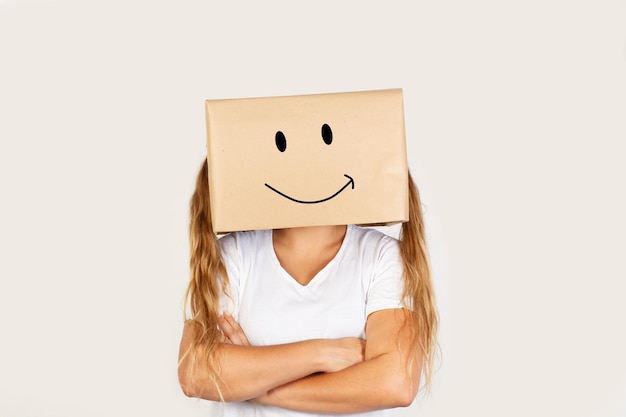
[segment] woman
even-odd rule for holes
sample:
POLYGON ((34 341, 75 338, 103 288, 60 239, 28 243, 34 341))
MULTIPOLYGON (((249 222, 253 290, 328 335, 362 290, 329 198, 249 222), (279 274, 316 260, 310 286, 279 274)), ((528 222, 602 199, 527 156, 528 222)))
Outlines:
POLYGON ((311 227, 231 233, 218 240, 211 226, 206 161, 200 170, 191 202, 190 242, 191 246, 191 278, 187 294, 191 315, 185 324, 180 348, 179 377, 181 386, 186 395, 225 403, 224 412, 226 416, 299 416, 301 412, 328 414, 362 413, 368 416, 384 415, 383 409, 410 405, 417 394, 422 373, 427 387, 432 373, 433 353, 436 342, 437 314, 430 276, 419 197, 413 181, 409 178, 409 221, 403 224, 400 242, 373 229, 348 225, 311 227))

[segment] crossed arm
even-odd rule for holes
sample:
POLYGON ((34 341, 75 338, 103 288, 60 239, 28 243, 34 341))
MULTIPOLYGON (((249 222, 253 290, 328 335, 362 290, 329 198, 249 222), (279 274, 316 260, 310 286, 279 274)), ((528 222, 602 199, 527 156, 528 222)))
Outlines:
MULTIPOLYGON (((246 400, 301 411, 324 413, 352 413, 410 405, 418 390, 421 370, 420 358, 411 358, 411 332, 406 322, 408 313, 400 308, 374 312, 367 319, 364 353, 359 339, 349 338, 332 340, 324 339, 305 341, 291 344, 260 347, 249 346, 241 328, 232 320, 221 323, 221 328, 231 343, 221 343, 218 348, 218 356, 221 369, 219 381, 224 401, 241 401, 246 400)), ((182 361, 179 376, 185 394, 212 400, 220 400, 219 393, 202 367, 182 361)), ((194 328, 186 324, 181 345, 181 354, 186 351, 194 328)))

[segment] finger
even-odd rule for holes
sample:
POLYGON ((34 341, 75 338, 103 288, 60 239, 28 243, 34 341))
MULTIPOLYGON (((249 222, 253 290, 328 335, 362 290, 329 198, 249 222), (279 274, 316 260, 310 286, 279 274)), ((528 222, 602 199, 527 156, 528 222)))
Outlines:
POLYGON ((218 318, 218 326, 226 336, 230 336, 228 335, 235 331, 234 330, 232 325, 225 315, 223 315, 218 318))
POLYGON ((237 321, 231 316, 227 314, 226 318, 229 323, 234 331, 233 336, 236 341, 235 343, 245 346, 249 346, 250 344, 243 330, 237 321))
POLYGON ((229 338, 225 335, 221 329, 220 327, 220 331, 219 342, 221 343, 232 344, 232 343, 229 338))
POLYGON ((250 346, 249 342, 242 329, 232 316, 228 315, 222 315, 218 323, 220 327, 225 335, 233 344, 245 346, 250 346))
POLYGON ((218 319, 218 326, 222 334, 222 338, 223 338, 225 343, 232 343, 232 340, 230 338, 233 333, 233 331, 232 327, 229 322, 228 322, 224 316, 220 316, 218 319))

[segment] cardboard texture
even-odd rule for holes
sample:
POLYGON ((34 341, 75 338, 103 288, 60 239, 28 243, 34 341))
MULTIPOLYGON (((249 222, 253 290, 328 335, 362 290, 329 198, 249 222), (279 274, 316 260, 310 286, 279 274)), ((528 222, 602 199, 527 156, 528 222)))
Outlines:
POLYGON ((234 231, 324 225, 351 224, 372 225, 391 224, 408 220, 408 179, 402 89, 277 97, 206 100, 207 142, 211 212, 214 230, 219 233, 234 231))

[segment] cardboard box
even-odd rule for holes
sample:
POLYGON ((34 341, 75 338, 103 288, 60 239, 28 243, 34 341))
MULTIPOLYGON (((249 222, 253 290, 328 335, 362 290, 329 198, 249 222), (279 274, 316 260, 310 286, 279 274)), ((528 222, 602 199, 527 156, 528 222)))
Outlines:
POLYGON ((233 231, 341 224, 379 225, 408 221, 408 179, 402 89, 276 97, 206 100, 207 146, 213 227, 218 234, 233 231))

